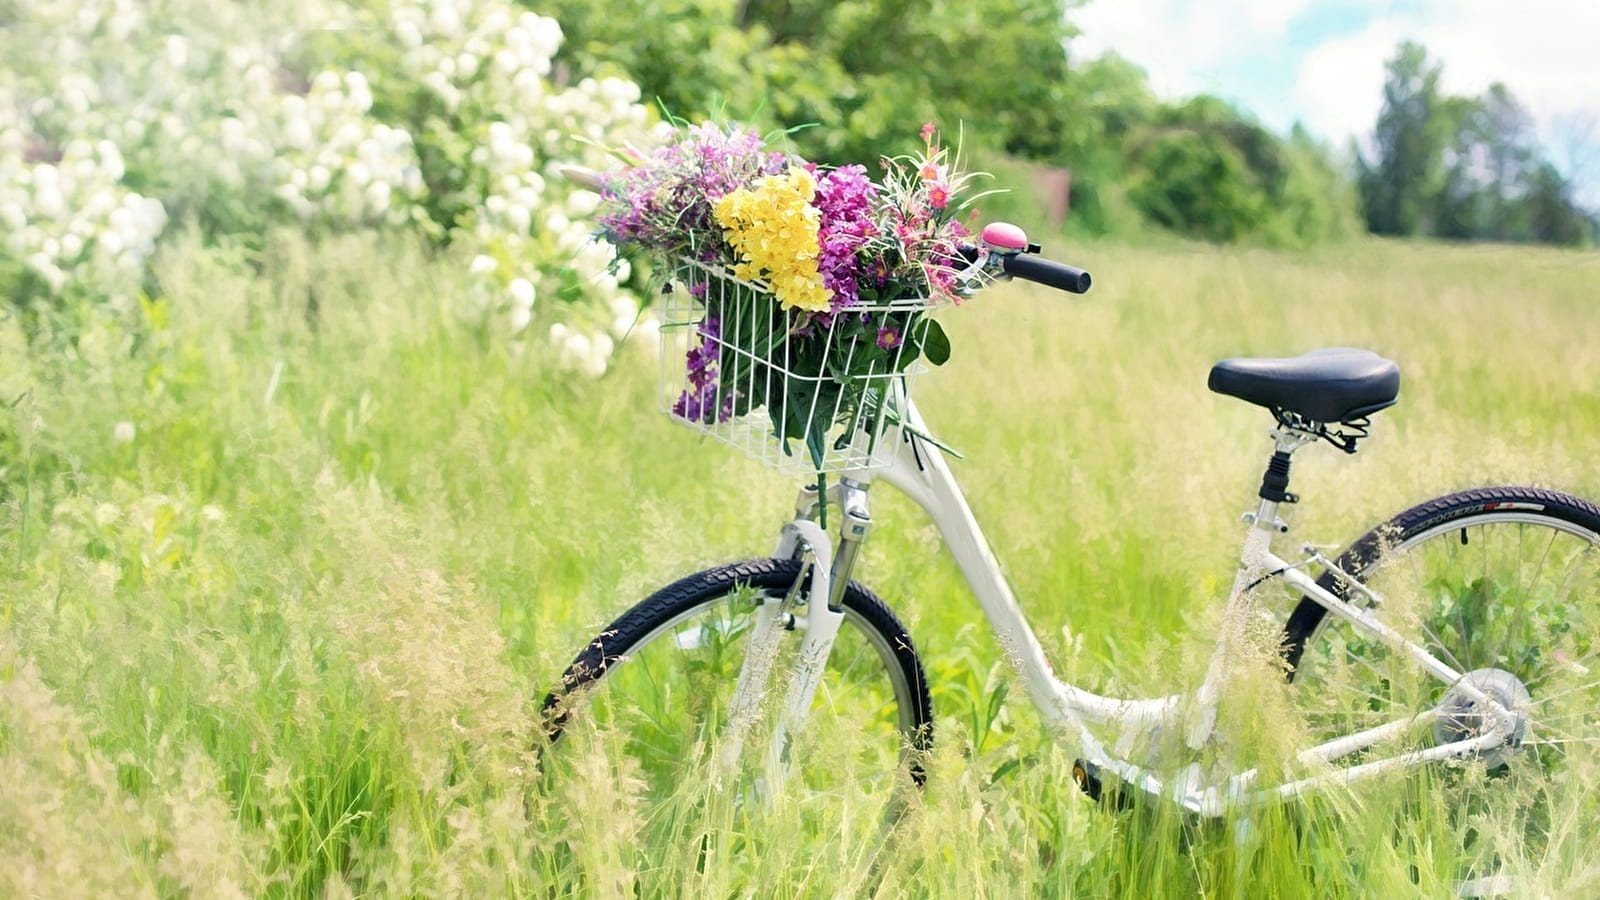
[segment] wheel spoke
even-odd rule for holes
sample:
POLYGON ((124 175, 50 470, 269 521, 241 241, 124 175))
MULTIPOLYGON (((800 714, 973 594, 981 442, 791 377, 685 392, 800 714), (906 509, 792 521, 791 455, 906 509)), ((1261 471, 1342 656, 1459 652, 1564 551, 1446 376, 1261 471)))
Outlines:
MULTIPOLYGON (((660 800, 713 783, 689 777, 732 745, 724 733, 729 704, 748 650, 761 594, 782 605, 805 572, 800 562, 771 560, 713 569, 661 590, 614 624, 604 646, 585 651, 567 672, 583 701, 573 704, 572 726, 589 721, 587 732, 629 755, 650 799, 660 800), (598 671, 596 653, 611 664, 598 671)), ((818 816, 831 816, 842 807, 834 798, 854 797, 888 810, 904 779, 912 748, 930 732, 924 677, 903 628, 877 599, 853 586, 845 594, 845 613, 803 732, 794 733, 781 783, 766 782, 818 816)), ((718 782, 748 791, 765 772, 766 749, 777 728, 803 630, 778 627, 773 634, 778 654, 772 661, 771 680, 741 737, 742 751, 729 770, 718 773, 718 782)))
MULTIPOLYGON (((1600 512, 1577 500, 1552 503, 1548 494, 1526 496, 1505 490, 1462 495, 1458 514, 1442 503, 1424 504, 1396 519, 1396 524, 1362 540, 1383 550, 1355 574, 1385 598, 1384 622, 1405 633, 1525 719, 1522 740, 1483 753, 1487 766, 1542 780, 1600 749, 1600 512)), ((1326 741, 1361 730, 1376 717, 1393 718, 1425 713, 1446 701, 1462 705, 1461 695, 1430 680, 1410 658, 1366 637, 1344 620, 1320 613, 1309 635, 1288 635, 1286 642, 1304 641, 1294 679, 1312 741, 1326 741)), ((1542 791, 1510 791, 1497 779, 1463 778, 1443 782, 1454 795, 1451 806, 1482 813, 1509 803, 1524 825, 1519 839, 1538 843, 1549 831, 1549 819, 1525 815, 1528 804, 1557 802, 1542 791)), ((1430 733, 1411 736, 1430 744, 1457 729, 1476 729, 1480 720, 1467 704, 1463 716, 1439 719, 1430 733)))

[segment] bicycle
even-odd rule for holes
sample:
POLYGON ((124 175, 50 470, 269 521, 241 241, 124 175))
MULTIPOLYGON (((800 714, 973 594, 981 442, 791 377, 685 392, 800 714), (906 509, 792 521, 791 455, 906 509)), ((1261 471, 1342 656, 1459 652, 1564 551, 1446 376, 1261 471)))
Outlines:
MULTIPOLYGON (((548 737, 561 738, 576 711, 617 728, 643 771, 673 782, 692 759, 749 779, 757 796, 771 795, 783 780, 814 796, 864 786, 892 791, 923 782, 934 729, 927 679, 912 638, 886 603, 851 576, 873 524, 868 497, 879 482, 899 490, 928 514, 1032 702, 1052 733, 1082 749, 1073 774, 1081 789, 1098 797, 1109 785, 1209 818, 1432 763, 1476 759, 1489 769, 1547 768, 1600 742, 1600 635, 1582 601, 1600 598, 1600 506, 1568 494, 1534 487, 1487 487, 1447 494, 1406 509, 1329 558, 1309 542, 1288 558, 1273 550, 1289 529, 1278 512, 1299 499, 1290 489, 1292 455, 1322 441, 1353 455, 1379 412, 1396 402, 1401 378, 1397 364, 1364 350, 1336 348, 1289 358, 1223 360, 1210 371, 1209 389, 1264 408, 1274 416, 1273 445, 1210 660, 1197 692, 1144 699, 1105 697, 1058 679, 1004 577, 946 460, 901 381, 890 382, 896 416, 855 432, 836 479, 802 487, 772 556, 711 568, 665 586, 619 617, 580 651, 544 704, 548 737), (1273 651, 1319 739, 1290 759, 1287 776, 1251 768, 1211 775, 1199 761, 1225 740, 1216 725, 1224 687, 1269 585, 1287 586, 1295 600, 1273 651), (807 737, 822 712, 849 720, 852 754, 812 755, 807 737), (1184 759, 1166 766, 1161 751, 1175 748, 1184 759), (824 528, 829 510, 836 510, 836 534, 824 528)), ((1092 282, 1082 269, 1042 259, 1019 228, 996 224, 968 255, 973 269, 1082 294, 1092 282)))

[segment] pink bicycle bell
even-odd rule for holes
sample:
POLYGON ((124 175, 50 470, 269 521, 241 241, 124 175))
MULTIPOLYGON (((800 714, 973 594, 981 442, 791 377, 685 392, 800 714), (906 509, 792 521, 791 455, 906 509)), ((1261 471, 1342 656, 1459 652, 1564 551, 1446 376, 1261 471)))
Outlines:
POLYGON ((990 251, 1006 253, 1018 253, 1026 251, 1029 245, 1027 237, 1022 228, 1013 224, 1001 222, 994 222, 985 226, 981 234, 981 238, 990 251))

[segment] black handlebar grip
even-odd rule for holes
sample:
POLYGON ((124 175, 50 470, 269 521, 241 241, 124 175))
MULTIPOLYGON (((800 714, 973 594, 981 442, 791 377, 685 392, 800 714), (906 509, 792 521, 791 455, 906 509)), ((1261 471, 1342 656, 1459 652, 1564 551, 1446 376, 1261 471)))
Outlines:
POLYGON ((1091 287, 1091 276, 1087 271, 1065 264, 1032 256, 1018 255, 1006 257, 1003 268, 1007 274, 1061 290, 1079 294, 1086 293, 1091 287))

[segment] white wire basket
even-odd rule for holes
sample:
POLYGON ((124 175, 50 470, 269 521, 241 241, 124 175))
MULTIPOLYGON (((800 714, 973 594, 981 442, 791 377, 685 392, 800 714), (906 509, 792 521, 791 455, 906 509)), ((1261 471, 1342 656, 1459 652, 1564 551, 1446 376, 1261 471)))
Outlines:
POLYGON ((744 452, 751 458, 787 473, 835 472, 888 466, 904 429, 900 413, 910 392, 932 307, 926 298, 909 298, 886 304, 853 306, 826 324, 782 308, 765 284, 738 279, 722 267, 681 260, 663 296, 660 381, 662 406, 674 420, 744 452))

